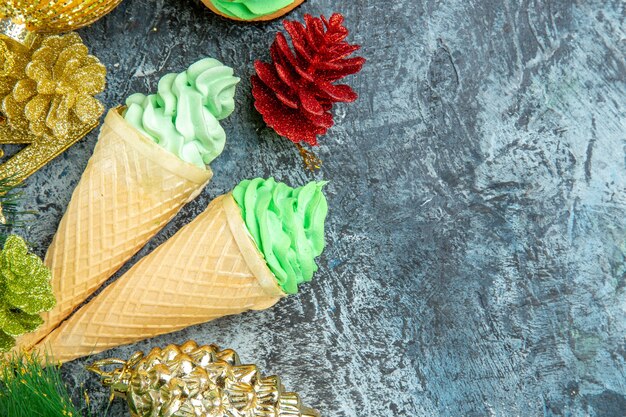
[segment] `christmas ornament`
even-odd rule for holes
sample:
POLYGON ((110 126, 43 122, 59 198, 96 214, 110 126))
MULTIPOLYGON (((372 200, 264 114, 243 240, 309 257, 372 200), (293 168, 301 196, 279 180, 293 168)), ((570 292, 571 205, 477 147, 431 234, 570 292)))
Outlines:
POLYGON ((90 24, 96 21, 109 12, 119 4, 122 0, 3 0, 0 10, 0 29, 4 24, 5 28, 13 26, 12 30, 5 29, 5 34, 18 33, 22 27, 21 32, 50 33, 58 33, 71 31, 90 24))
POLYGON ((304 0, 202 0, 206 6, 218 15, 237 21, 255 22, 272 20, 280 17, 288 13, 304 2, 304 0))
POLYGON ((242 182, 234 191, 213 200, 207 209, 77 311, 35 347, 39 350, 52 353, 55 360, 64 362, 121 345, 127 344, 229 315, 270 308, 282 297, 296 292, 299 285, 310 280, 317 269, 315 258, 324 249, 324 223, 327 213, 327 203, 322 191, 323 183, 313 182, 295 189, 271 180, 256 179, 242 182))
POLYGON ((44 368, 42 359, 34 356, 20 354, 0 358, 0 415, 8 417, 67 417, 71 416, 78 417, 82 415, 79 410, 86 404, 74 405, 66 386, 62 381, 60 367, 50 364, 44 368))
POLYGON ((358 96, 349 85, 335 83, 346 76, 359 72, 366 61, 360 57, 347 58, 361 47, 344 41, 349 33, 347 28, 343 25, 344 19, 341 14, 335 13, 328 20, 323 16, 316 18, 307 14, 304 18, 306 26, 299 22, 285 20, 283 24, 291 39, 291 46, 283 33, 278 33, 270 49, 272 62, 268 63, 255 61, 256 75, 252 76, 252 92, 255 99, 255 107, 261 114, 265 122, 279 134, 298 144, 305 143, 311 146, 317 146, 317 136, 325 134, 334 123, 330 110, 335 102, 353 102, 358 96))
POLYGON ((46 336, 66 318, 174 217, 183 206, 197 196, 212 178, 210 166, 197 166, 191 162, 198 159, 204 161, 196 146, 211 150, 211 158, 219 155, 226 139, 218 120, 227 117, 234 109, 235 84, 239 81, 233 75, 233 70, 214 59, 207 58, 197 62, 179 74, 168 74, 159 82, 158 95, 132 95, 128 101, 130 107, 111 109, 106 117, 96 146, 60 224, 54 239, 48 250, 46 261, 56 279, 53 283, 58 302, 56 308, 45 315, 45 326, 19 340, 20 347, 30 348, 46 336), (184 142, 191 144, 194 149, 185 152, 184 142), (176 122, 172 121, 172 113, 176 113, 176 122), (182 159, 190 155, 189 162, 182 159), (200 138, 194 141, 197 131, 200 138))
POLYGON ((43 320, 39 313, 49 310, 55 305, 55 300, 50 283, 50 272, 43 264, 42 260, 35 255, 28 252, 28 248, 24 240, 15 235, 10 235, 6 241, 0 255, 0 351, 7 351, 15 345, 15 337, 34 330, 42 324, 43 320))
POLYGON ((52 36, 48 34, 73 30, 93 22, 114 8, 122 0, 4 0, 0 6, 0 144, 17 144, 28 145, 0 167, 0 178, 12 178, 18 181, 23 180, 64 151, 95 127, 104 109, 101 103, 93 97, 104 90, 106 69, 95 57, 91 56, 79 36, 73 33, 66 35, 52 36))
POLYGON ((106 70, 97 58, 88 54, 87 48, 76 33, 39 38, 31 49, 25 49, 12 42, 0 38, 0 50, 5 51, 0 78, 0 144, 26 144, 27 146, 0 166, 0 178, 12 178, 20 182, 64 151, 96 126, 105 108, 94 96, 104 90, 106 70))
POLYGON ((146 356, 141 352, 137 352, 127 361, 116 359, 108 359, 96 362, 87 369, 101 376, 103 385, 111 388, 113 394, 125 397, 133 417, 196 417, 200 416, 265 417, 287 416, 292 417, 320 417, 318 412, 302 405, 297 394, 286 391, 278 376, 264 377, 255 365, 243 365, 234 350, 221 350, 215 345, 199 347, 194 341, 189 341, 180 346, 171 345, 163 349, 155 348, 146 356), (111 366, 117 367, 110 372, 104 369, 111 366))

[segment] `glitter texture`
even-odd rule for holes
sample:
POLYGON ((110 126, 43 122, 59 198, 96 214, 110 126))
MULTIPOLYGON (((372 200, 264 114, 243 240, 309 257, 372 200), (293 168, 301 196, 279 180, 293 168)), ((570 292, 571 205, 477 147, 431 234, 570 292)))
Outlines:
POLYGON ((350 32, 343 24, 344 19, 341 14, 335 13, 328 20, 323 16, 319 18, 306 14, 304 18, 306 26, 299 22, 286 20, 282 23, 291 38, 291 47, 284 33, 278 33, 270 50, 272 63, 255 61, 256 75, 252 76, 252 92, 255 99, 255 107, 261 114, 265 122, 279 134, 296 143, 304 142, 312 146, 317 146, 317 136, 325 134, 334 123, 333 116, 330 111, 335 102, 353 102, 358 96, 348 85, 334 83, 346 76, 360 71, 366 59, 359 57, 347 58, 361 47, 344 41, 350 32))
POLYGON ((26 178, 54 158, 97 126, 99 118, 104 111, 104 107, 94 96, 105 89, 106 69, 96 57, 88 54, 88 50, 76 32, 63 35, 42 35, 32 49, 28 50, 7 39, 0 39, 0 79, 0 144, 30 144, 0 167, 0 178, 14 177, 17 181, 26 178))
POLYGON ((22 45, 27 48, 31 48, 39 36, 38 34, 27 29, 26 25, 14 22, 13 20, 6 18, 0 18, 0 36, 14 41, 22 45))
POLYGON ((0 351, 7 351, 15 345, 15 337, 33 331, 44 322, 39 313, 50 310, 56 303, 50 282, 51 278, 50 270, 46 268, 41 259, 28 251, 28 247, 23 239, 15 235, 10 235, 0 253, 0 351))
POLYGON ((18 24, 23 24, 31 31, 41 33, 59 33, 74 30, 92 23, 108 13, 119 4, 122 0, 3 0, 0 6, 0 18, 9 19, 18 24))
POLYGON ((5 77, 9 75, 13 72, 15 65, 15 54, 11 51, 6 43, 0 39, 0 77, 5 77))
POLYGON ((264 377, 255 365, 242 365, 237 354, 232 349, 221 350, 215 345, 199 347, 194 341, 189 341, 180 346, 171 345, 163 349, 155 348, 145 357, 142 351, 134 354, 129 361, 109 359, 96 362, 88 368, 102 377, 103 384, 112 388, 114 393, 127 399, 132 417, 193 417, 200 416, 267 417, 286 416, 293 417, 319 417, 319 413, 302 405, 297 394, 286 391, 277 376, 264 377), (118 367, 110 372, 103 370, 110 365, 118 367))

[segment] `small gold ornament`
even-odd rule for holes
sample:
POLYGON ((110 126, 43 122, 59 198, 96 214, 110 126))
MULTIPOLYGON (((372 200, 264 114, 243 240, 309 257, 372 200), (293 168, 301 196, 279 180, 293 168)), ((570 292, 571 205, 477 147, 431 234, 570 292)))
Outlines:
POLYGON ((13 178, 20 181, 32 174, 84 136, 97 126, 99 118, 104 111, 104 107, 94 96, 105 89, 106 69, 97 58, 89 54, 87 48, 76 33, 40 37, 29 50, 14 42, 0 38, 0 124, 0 144, 28 144, 0 167, 0 178, 13 178))
POLYGON ((0 32, 7 34, 12 33, 14 38, 24 36, 24 32, 49 33, 59 33, 74 30, 92 23, 108 13, 119 4, 122 0, 3 0, 0 6, 0 17, 4 22, 0 21, 0 32))
POLYGON ((96 362, 87 368, 101 376, 103 385, 112 388, 112 395, 124 396, 129 404, 132 417, 276 417, 319 417, 319 413, 302 405, 297 394, 285 391, 278 376, 263 377, 255 365, 242 365, 237 354, 229 349, 221 351, 214 345, 199 347, 194 341, 189 341, 180 346, 171 345, 163 349, 155 348, 145 357, 142 351, 135 353, 129 360, 109 359, 96 362), (103 369, 109 366, 118 366, 110 372, 103 369))

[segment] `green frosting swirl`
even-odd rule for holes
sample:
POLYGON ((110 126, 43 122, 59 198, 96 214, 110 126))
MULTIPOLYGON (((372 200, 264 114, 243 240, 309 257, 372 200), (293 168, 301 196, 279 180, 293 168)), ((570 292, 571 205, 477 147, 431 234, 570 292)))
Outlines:
POLYGON ((294 0, 211 0, 216 9, 225 15, 244 20, 251 20, 277 12, 279 10, 288 6, 294 2, 294 0))
POLYGON ((147 95, 139 93, 131 95, 126 101, 127 108, 124 117, 129 123, 158 144, 187 162, 203 168, 221 154, 225 145, 226 134, 218 121, 233 113, 235 88, 240 79, 233 76, 233 69, 212 58, 205 58, 193 64, 185 72, 168 74, 159 79, 157 94, 147 95))
POLYGON ((292 188, 282 183, 278 183, 272 178, 266 179, 243 180, 232 192, 234 198, 241 210, 246 226, 264 257, 270 269, 274 274, 280 287, 288 294, 295 294, 300 284, 311 280, 314 273, 318 268, 314 260, 324 250, 324 224, 328 209, 327 202, 321 190, 327 182, 312 182, 303 187, 292 188))

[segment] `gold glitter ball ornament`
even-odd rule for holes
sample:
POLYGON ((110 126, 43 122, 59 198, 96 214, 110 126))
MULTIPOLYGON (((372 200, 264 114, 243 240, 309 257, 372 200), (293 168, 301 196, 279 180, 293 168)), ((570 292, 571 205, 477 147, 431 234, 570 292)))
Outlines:
POLYGON ((87 48, 76 33, 40 37, 31 49, 22 48, 14 42, 0 40, 0 126, 0 144, 29 144, 0 167, 0 178, 16 176, 16 180, 22 180, 33 173, 96 127, 105 107, 93 96, 105 90, 106 69, 97 58, 89 54, 87 48))
POLYGON ((285 390, 277 376, 263 377, 255 365, 242 365, 237 354, 232 349, 220 350, 215 345, 199 346, 194 341, 189 341, 180 346, 171 345, 163 349, 155 348, 145 357, 142 351, 135 353, 129 361, 110 359, 96 362, 88 368, 102 377, 103 385, 111 387, 113 394, 125 397, 129 405, 132 417, 319 417, 319 413, 302 405, 297 394, 285 390), (113 371, 104 371, 108 366, 117 366, 113 371))
POLYGON ((111 11, 119 4, 122 0, 3 0, 0 4, 0 18, 6 22, 0 23, 0 27, 5 26, 4 34, 19 34, 19 26, 23 26, 27 31, 41 33, 59 33, 74 30, 92 23, 111 11))

